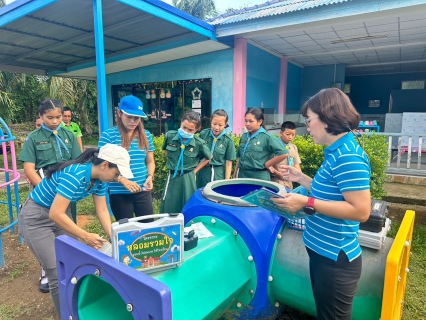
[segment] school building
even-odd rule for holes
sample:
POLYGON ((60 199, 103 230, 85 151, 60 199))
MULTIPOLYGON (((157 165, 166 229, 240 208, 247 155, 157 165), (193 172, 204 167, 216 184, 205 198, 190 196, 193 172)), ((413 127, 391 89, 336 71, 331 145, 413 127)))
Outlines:
POLYGON ((98 87, 98 105, 101 130, 111 127, 114 121, 114 113, 122 96, 132 93, 142 99, 148 118, 144 126, 156 135, 179 127, 182 112, 192 109, 201 113, 204 126, 208 126, 212 110, 224 108, 230 116, 229 123, 233 132, 240 133, 244 127, 244 113, 248 107, 264 108, 267 128, 273 129, 286 118, 301 125, 300 106, 311 96, 323 88, 338 87, 348 94, 365 121, 375 119, 382 132, 385 125, 386 113, 426 112, 426 0, 275 0, 225 14, 207 21, 201 21, 163 2, 154 0, 18 0, 0 9, 0 70, 97 80, 98 87))

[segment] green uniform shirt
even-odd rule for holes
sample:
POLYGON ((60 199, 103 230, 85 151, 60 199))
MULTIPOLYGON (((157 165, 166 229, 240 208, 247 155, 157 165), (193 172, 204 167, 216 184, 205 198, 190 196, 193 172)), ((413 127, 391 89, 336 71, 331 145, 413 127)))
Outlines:
POLYGON ((243 157, 243 151, 248 139, 248 134, 246 133, 242 135, 239 146, 237 152, 237 156, 240 160, 239 161, 239 168, 249 170, 261 170, 266 169, 264 166, 266 162, 272 158, 272 157, 282 155, 288 153, 288 151, 281 144, 276 137, 267 132, 261 132, 261 133, 249 141, 249 143, 245 153, 243 157))
MULTIPOLYGON (((211 156, 210 151, 205 141, 198 137, 194 135, 185 148, 183 162, 185 171, 193 170, 197 167, 201 160, 206 159, 210 159, 211 156)), ((181 150, 181 143, 178 137, 177 131, 174 130, 167 132, 162 149, 168 151, 166 166, 168 170, 174 171, 178 162, 181 150)))
POLYGON ((42 128, 39 128, 32 132, 28 135, 18 159, 23 162, 27 162, 34 163, 36 170, 68 160, 77 158, 81 153, 80 148, 73 134, 69 131, 61 129, 57 131, 59 136, 65 144, 69 151, 68 153, 62 145, 61 146, 62 158, 61 158, 56 140, 54 134, 42 128))
POLYGON ((70 122, 70 125, 68 126, 64 123, 66 122, 62 122, 61 125, 61 127, 66 129, 74 134, 75 138, 79 138, 82 137, 82 133, 80 128, 79 127, 75 122, 70 122))
MULTIPOLYGON (((220 166, 224 165, 226 161, 235 161, 236 157, 235 145, 233 140, 228 134, 224 134, 216 143, 215 148, 213 152, 213 158, 208 165, 215 166, 220 166)), ((211 128, 205 129, 200 132, 199 137, 206 141, 209 149, 211 149, 213 142, 213 138, 211 134, 211 128)))

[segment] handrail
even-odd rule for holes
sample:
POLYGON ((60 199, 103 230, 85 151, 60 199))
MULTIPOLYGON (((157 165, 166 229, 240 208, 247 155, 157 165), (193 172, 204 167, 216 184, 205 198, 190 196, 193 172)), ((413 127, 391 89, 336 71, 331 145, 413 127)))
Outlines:
POLYGON ((411 210, 407 210, 388 255, 386 263, 385 275, 382 304, 381 320, 400 320, 402 316, 407 279, 407 275, 409 271, 408 267, 412 241, 412 237, 414 225, 415 212, 411 210))
POLYGON ((426 149, 423 145, 424 137, 426 138, 426 133, 421 134, 417 133, 398 133, 378 132, 374 133, 370 132, 367 133, 363 132, 362 135, 382 135, 388 137, 388 155, 387 168, 386 172, 391 173, 400 173, 405 175, 416 174, 426 175, 426 170, 422 168, 422 154, 426 153, 426 149), (412 154, 417 154, 417 167, 412 167, 412 154), (406 161, 406 166, 401 165, 403 164, 402 157, 407 152, 406 161), (398 137, 398 143, 394 145, 393 140, 394 137, 398 137), (396 168, 392 161, 396 158, 397 159, 396 164, 396 168), (394 158, 393 153, 397 150, 397 154, 394 158))
MULTIPOLYGON (((9 224, 3 228, 0 229, 0 268, 4 268, 5 264, 3 250, 2 232, 9 230, 14 234, 14 227, 17 223, 20 210, 20 204, 18 182, 20 175, 17 168, 14 140, 17 139, 12 134, 9 128, 0 116, 0 146, 3 156, 4 168, 0 168, 0 172, 4 172, 5 182, 0 184, 0 188, 6 188, 7 198, 7 202, 0 201, 0 204, 5 204, 8 206, 9 218, 9 224), (12 170, 9 169, 8 158, 8 151, 10 152, 12 160, 12 170), (12 202, 11 186, 14 186, 15 202, 12 202), (15 208, 16 215, 16 219, 14 219, 13 208, 15 208), (10 172, 13 175, 11 180, 9 176, 10 172)), ((20 243, 23 244, 23 239, 19 236, 20 243)))

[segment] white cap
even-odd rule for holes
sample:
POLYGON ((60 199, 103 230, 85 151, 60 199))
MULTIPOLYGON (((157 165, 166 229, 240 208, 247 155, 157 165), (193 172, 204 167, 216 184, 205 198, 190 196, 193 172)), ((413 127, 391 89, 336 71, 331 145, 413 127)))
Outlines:
POLYGON ((109 162, 113 164, 117 165, 121 175, 127 178, 132 178, 134 177, 131 171, 130 166, 130 157, 127 150, 120 146, 113 144, 107 144, 102 146, 99 151, 98 158, 109 162))

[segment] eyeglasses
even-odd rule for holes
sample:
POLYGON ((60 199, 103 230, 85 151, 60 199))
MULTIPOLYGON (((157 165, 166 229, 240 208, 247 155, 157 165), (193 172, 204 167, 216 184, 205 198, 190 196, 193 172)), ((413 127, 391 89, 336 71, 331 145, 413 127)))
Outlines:
POLYGON ((308 118, 304 118, 304 122, 307 127, 309 127, 309 125, 312 119, 318 118, 320 116, 313 116, 315 117, 308 118))

